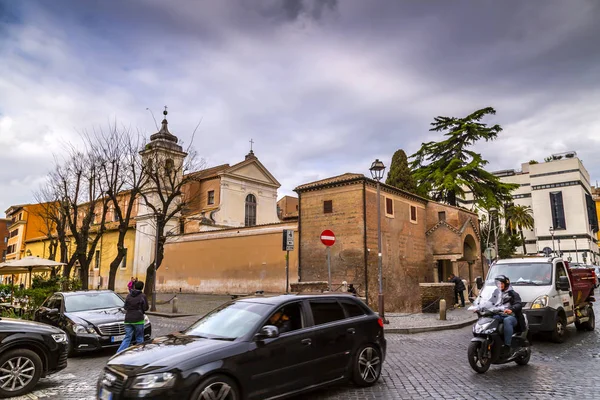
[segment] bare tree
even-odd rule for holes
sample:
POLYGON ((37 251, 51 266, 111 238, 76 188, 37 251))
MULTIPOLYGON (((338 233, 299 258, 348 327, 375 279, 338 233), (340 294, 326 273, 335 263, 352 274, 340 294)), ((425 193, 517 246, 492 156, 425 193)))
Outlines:
POLYGON ((75 250, 69 263, 63 274, 68 275, 74 262, 78 261, 80 268, 80 277, 83 290, 88 289, 89 281, 89 269, 95 254, 97 245, 106 228, 106 217, 109 201, 103 190, 100 172, 103 167, 104 160, 97 159, 92 152, 84 152, 71 148, 69 156, 64 163, 57 163, 56 168, 50 175, 52 184, 57 188, 60 200, 61 210, 65 215, 68 232, 75 243, 75 250))
POLYGON ((108 289, 114 290, 117 270, 127 255, 125 244, 126 235, 133 221, 132 211, 136 200, 148 182, 144 164, 140 162, 139 150, 142 146, 141 135, 132 133, 129 129, 124 128, 118 129, 116 123, 109 127, 108 132, 102 131, 97 131, 92 135, 85 135, 85 139, 95 159, 102 161, 98 170, 105 195, 109 200, 114 221, 117 225, 118 236, 117 241, 117 253, 110 265, 109 274, 108 289))
POLYGON ((141 198, 148 214, 154 222, 156 230, 157 239, 154 257, 152 263, 147 267, 146 276, 145 294, 150 296, 154 289, 155 270, 160 269, 164 256, 164 245, 166 241, 166 237, 179 231, 179 222, 177 218, 181 212, 192 199, 183 197, 183 188, 191 182, 196 180, 195 175, 190 173, 198 171, 204 167, 205 161, 197 159, 197 153, 192 148, 193 138, 200 122, 194 131, 190 144, 184 152, 178 144, 177 138, 167 131, 166 110, 161 130, 150 138, 151 140, 140 153, 143 166, 148 182, 144 190, 140 191, 141 198))

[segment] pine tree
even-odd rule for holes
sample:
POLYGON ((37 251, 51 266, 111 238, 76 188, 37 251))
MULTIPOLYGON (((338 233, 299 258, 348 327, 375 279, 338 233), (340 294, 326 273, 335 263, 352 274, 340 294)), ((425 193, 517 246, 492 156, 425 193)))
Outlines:
POLYGON ((408 165, 408 160, 405 152, 401 148, 394 153, 391 164, 385 184, 413 193, 416 193, 417 187, 416 182, 408 165))
POLYGON ((499 206, 511 200, 511 192, 517 185, 502 183, 499 178, 482 168, 489 163, 480 154, 468 149, 481 139, 488 141, 494 140, 503 129, 498 125, 489 126, 480 122, 483 117, 495 114, 495 110, 490 107, 478 110, 464 118, 446 117, 439 116, 435 118, 430 131, 443 132, 447 139, 439 142, 433 142, 423 143, 421 148, 411 156, 412 160, 411 166, 419 191, 425 190, 430 193, 434 200, 457 206, 457 198, 464 196, 466 189, 472 192, 477 204, 494 204, 499 206))

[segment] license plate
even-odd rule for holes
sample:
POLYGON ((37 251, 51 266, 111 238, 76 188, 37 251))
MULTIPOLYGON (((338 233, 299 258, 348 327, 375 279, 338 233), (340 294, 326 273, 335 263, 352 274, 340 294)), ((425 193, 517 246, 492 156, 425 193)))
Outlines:
POLYGON ((119 342, 124 340, 125 336, 126 335, 121 335, 117 336, 112 336, 111 338, 111 342, 119 342))
POLYGON ((112 400, 113 396, 113 394, 105 389, 106 388, 101 388, 98 396, 99 400, 112 400))

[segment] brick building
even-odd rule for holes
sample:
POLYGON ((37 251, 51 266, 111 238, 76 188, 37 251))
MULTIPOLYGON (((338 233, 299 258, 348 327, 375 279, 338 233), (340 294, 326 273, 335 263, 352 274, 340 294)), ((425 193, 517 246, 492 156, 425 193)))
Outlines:
MULTIPOLYGON (((388 185, 381 184, 381 210, 383 281, 386 311, 420 311, 419 283, 446 281, 449 273, 454 272, 470 282, 474 281, 475 276, 482 274, 479 239, 479 222, 476 214, 467 210, 430 201, 388 185)), ((368 297, 369 306, 376 307, 378 291, 377 224, 377 206, 376 181, 359 174, 346 174, 302 185, 295 189, 299 196, 299 282, 328 281, 325 246, 320 242, 320 233, 325 229, 330 229, 336 234, 336 242, 331 249, 332 281, 334 288, 344 282, 353 283, 361 295, 368 297)))
POLYGON ((0 218, 0 262, 5 261, 7 251, 9 235, 9 227, 11 223, 11 219, 0 218))

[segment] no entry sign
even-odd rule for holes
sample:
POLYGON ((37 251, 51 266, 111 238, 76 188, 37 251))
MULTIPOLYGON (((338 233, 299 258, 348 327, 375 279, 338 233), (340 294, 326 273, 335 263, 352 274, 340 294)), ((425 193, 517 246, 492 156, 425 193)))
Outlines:
POLYGON ((330 230, 324 230, 321 234, 320 238, 322 243, 326 246, 330 247, 331 246, 335 243, 335 234, 330 230))

